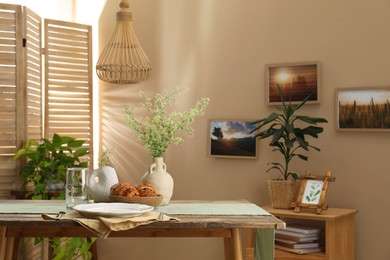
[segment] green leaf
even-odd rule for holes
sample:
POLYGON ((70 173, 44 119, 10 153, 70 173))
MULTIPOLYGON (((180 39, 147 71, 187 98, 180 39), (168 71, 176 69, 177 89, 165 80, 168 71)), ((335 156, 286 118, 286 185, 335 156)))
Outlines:
POLYGON ((309 145, 309 147, 317 151, 320 151, 320 149, 314 146, 309 145))
POLYGON ((302 128, 301 134, 304 135, 309 135, 316 138, 319 136, 317 135, 323 132, 323 128, 321 127, 314 126, 310 126, 308 127, 307 127, 303 129, 302 128))
POLYGON ((283 129, 279 129, 274 132, 273 137, 271 143, 272 144, 273 144, 277 143, 280 138, 282 137, 284 129, 282 128, 283 129))
POLYGON ((286 128, 287 132, 291 134, 294 133, 294 125, 290 123, 289 123, 285 125, 285 130, 286 128))
POLYGON ((52 141, 52 145, 53 143, 54 147, 58 148, 59 147, 63 144, 62 141, 61 137, 58 134, 54 133, 53 136, 52 141))
POLYGON ((307 161, 308 159, 308 157, 304 155, 300 154, 295 154, 301 159, 307 161))
POLYGON ((78 166, 82 168, 88 168, 88 162, 83 162, 78 165, 78 166))
POLYGON ((328 121, 324 118, 313 117, 305 116, 296 116, 296 118, 307 123, 312 124, 323 123, 327 123, 328 121))
POLYGON ((287 148, 291 149, 293 147, 294 143, 294 141, 292 140, 287 140, 285 141, 287 148))
POLYGON ((75 141, 75 138, 68 136, 62 136, 61 139, 61 145, 63 144, 67 144, 73 141, 74 139, 75 141))
POLYGON ((68 146, 72 148, 76 148, 81 146, 86 142, 83 140, 73 140, 69 142, 68 141, 68 146))
POLYGON ((294 111, 295 111, 301 108, 309 99, 313 94, 313 92, 311 93, 299 104, 294 107, 294 111))
POLYGON ((35 193, 41 193, 41 192, 46 190, 47 187, 46 184, 42 183, 38 183, 35 185, 34 192, 35 193))
POLYGON ((298 141, 298 142, 300 146, 301 147, 306 150, 308 150, 308 142, 303 139, 299 137, 298 136, 296 140, 298 141))
POLYGON ((41 195, 34 195, 30 198, 32 198, 32 200, 42 200, 43 198, 43 196, 41 195))
POLYGON ((43 143, 43 147, 42 145, 41 149, 47 149, 48 151, 55 152, 55 148, 56 148, 53 143, 52 143, 47 139, 44 138, 42 139, 43 143))
POLYGON ((67 259, 66 256, 66 252, 64 248, 62 249, 60 249, 56 256, 52 259, 54 260, 63 260, 67 259))
POLYGON ((23 149, 18 150, 14 156, 14 158, 15 160, 19 158, 20 156, 24 156, 25 155, 27 150, 22 148, 23 149))
POLYGON ((31 140, 27 141, 27 142, 25 146, 26 149, 29 150, 30 150, 31 147, 34 147, 39 145, 39 143, 35 141, 31 140))
POLYGON ((77 150, 73 153, 74 157, 80 157, 85 155, 89 153, 89 148, 81 148, 77 150))

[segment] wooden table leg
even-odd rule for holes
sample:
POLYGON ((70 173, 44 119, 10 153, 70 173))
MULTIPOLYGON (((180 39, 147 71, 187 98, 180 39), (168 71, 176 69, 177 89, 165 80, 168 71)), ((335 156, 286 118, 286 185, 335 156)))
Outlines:
POLYGON ((13 259, 17 260, 18 259, 19 251, 19 244, 20 238, 12 238, 13 242, 12 240, 13 245, 12 248, 12 252, 9 253, 12 255, 12 259, 15 260, 13 259))
POLYGON ((232 250, 232 239, 229 237, 225 237, 224 240, 224 250, 225 260, 232 260, 231 254, 232 250))
POLYGON ((0 227, 0 259, 5 260, 17 259, 18 250, 18 246, 14 243, 18 243, 18 239, 6 237, 6 233, 7 229, 6 227, 0 227))
POLYGON ((5 259, 6 242, 7 242, 5 235, 6 233, 6 227, 0 227, 0 259, 5 259))
POLYGON ((233 244, 234 258, 236 260, 243 260, 242 251, 241 238, 240 229, 238 228, 233 228, 232 231, 233 244))

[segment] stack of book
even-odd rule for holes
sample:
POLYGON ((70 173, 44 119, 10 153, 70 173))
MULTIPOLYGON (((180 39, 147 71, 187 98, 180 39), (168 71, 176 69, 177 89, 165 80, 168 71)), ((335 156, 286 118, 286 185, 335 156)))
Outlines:
POLYGON ((319 241, 320 237, 321 229, 316 227, 312 227, 301 225, 292 224, 288 224, 285 230, 275 230, 275 248, 294 253, 301 254, 317 252, 323 251, 323 249, 320 245, 319 241))

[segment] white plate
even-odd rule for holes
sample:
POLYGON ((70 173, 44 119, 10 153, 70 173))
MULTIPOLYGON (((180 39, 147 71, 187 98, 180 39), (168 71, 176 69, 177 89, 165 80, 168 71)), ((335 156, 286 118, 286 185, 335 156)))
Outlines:
POLYGON ((91 204, 79 204, 72 208, 76 210, 86 217, 135 217, 140 215, 146 212, 152 211, 155 207, 143 204, 116 203, 93 203, 91 204))

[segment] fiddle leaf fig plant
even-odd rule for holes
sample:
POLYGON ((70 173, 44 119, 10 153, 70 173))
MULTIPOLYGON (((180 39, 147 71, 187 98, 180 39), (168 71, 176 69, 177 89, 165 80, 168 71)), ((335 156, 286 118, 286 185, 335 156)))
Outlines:
POLYGON ((283 162, 272 162, 267 164, 271 166, 267 171, 275 170, 279 172, 284 180, 288 180, 290 176, 294 179, 298 179, 299 175, 297 173, 290 170, 290 163, 295 157, 306 161, 308 160, 308 156, 301 153, 302 150, 307 152, 311 148, 317 151, 320 151, 320 149, 309 144, 307 137, 318 138, 319 134, 323 132, 323 128, 316 125, 320 123, 327 123, 328 121, 324 118, 315 117, 300 115, 296 115, 296 113, 309 99, 311 94, 306 97, 301 103, 294 105, 284 100, 280 86, 278 86, 279 94, 283 105, 275 107, 280 112, 274 112, 266 117, 253 122, 257 127, 251 132, 256 132, 255 137, 262 139, 271 138, 269 145, 274 148, 271 150, 279 152, 283 158, 283 162), (297 125, 304 125, 302 128, 297 125))

